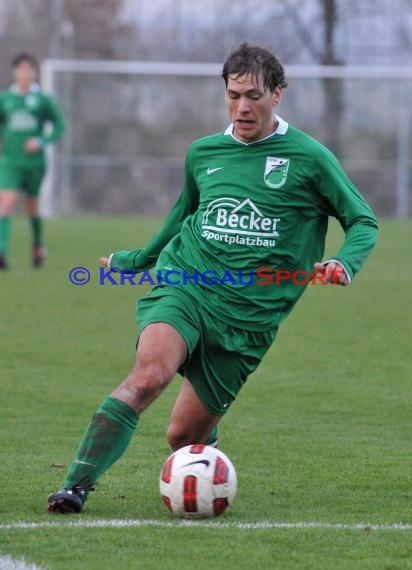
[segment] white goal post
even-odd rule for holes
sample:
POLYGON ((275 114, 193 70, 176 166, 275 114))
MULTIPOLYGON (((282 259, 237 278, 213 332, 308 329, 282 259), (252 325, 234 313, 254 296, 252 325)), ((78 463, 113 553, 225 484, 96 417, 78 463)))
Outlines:
MULTIPOLYGON (((223 64, 199 62, 157 62, 135 61, 47 59, 41 63, 41 82, 43 90, 56 96, 56 74, 97 74, 106 75, 115 74, 120 75, 180 77, 219 77, 223 64)), ((287 79, 350 79, 389 82, 393 80, 406 82, 410 87, 412 83, 412 68, 404 66, 380 67, 353 66, 292 65, 284 67, 287 79)), ((397 122, 396 133, 396 180, 394 180, 395 192, 396 216, 400 218, 407 217, 410 210, 410 199, 409 194, 410 178, 409 174, 411 135, 412 124, 410 106, 410 98, 406 93, 392 110, 393 120, 397 122)), ((42 211, 47 217, 59 213, 53 198, 53 191, 56 164, 53 146, 48 147, 49 169, 44 181, 41 198, 42 211)))

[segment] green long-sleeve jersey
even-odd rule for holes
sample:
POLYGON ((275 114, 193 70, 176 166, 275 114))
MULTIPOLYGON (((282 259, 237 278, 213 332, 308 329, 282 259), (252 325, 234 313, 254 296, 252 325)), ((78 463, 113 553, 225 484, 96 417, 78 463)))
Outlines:
MULTIPOLYGON (((264 139, 250 143, 241 142, 234 137, 232 124, 225 132, 205 137, 193 142, 186 157, 184 189, 159 232, 143 249, 114 252, 110 267, 139 272, 153 267, 162 272, 173 270, 190 275, 213 271, 221 278, 229 271, 232 276, 266 267, 276 276, 296 273, 312 275, 314 262, 322 260, 329 216, 337 217, 345 233, 344 243, 333 259, 342 263, 350 279, 358 271, 373 247, 377 236, 377 221, 372 211, 345 173, 334 155, 317 141, 278 117, 278 127, 275 133, 264 139)), ((254 282, 245 284, 229 279, 220 279, 217 285, 208 285, 199 280, 184 279, 188 292, 198 299, 199 303, 221 320, 249 330, 267 330, 277 325, 290 311, 306 287, 296 282, 303 279, 275 279, 266 287, 255 275, 254 282)))
POLYGON ((43 165, 45 160, 43 148, 46 144, 56 141, 63 135, 65 128, 64 120, 62 114, 53 98, 41 91, 37 84, 33 84, 28 93, 20 93, 16 86, 12 86, 0 94, 0 131, 3 145, 2 154, 10 161, 18 166, 26 167, 43 165), (25 152, 24 145, 29 138, 36 138, 41 146, 41 151, 34 153, 25 152), (51 130, 45 130, 47 124, 51 124, 51 130))

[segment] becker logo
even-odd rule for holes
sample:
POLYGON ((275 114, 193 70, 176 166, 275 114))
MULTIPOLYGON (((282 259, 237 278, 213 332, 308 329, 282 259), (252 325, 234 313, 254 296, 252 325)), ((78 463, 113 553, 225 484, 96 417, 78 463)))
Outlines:
POLYGON ((13 112, 10 116, 8 126, 9 129, 16 132, 36 130, 38 127, 38 122, 35 116, 23 109, 20 109, 13 112))
POLYGON ((270 218, 265 216, 249 198, 241 202, 234 198, 230 198, 226 197, 217 199, 211 202, 208 206, 204 214, 202 222, 203 236, 208 240, 212 239, 232 243, 247 245, 269 246, 273 247, 276 244, 274 238, 280 236, 276 228, 280 218, 270 218), (260 238, 266 238, 264 241, 260 238))

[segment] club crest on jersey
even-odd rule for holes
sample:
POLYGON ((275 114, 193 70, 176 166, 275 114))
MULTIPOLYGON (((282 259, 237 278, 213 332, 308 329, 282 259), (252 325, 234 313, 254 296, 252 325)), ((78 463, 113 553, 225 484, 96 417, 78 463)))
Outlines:
POLYGON ((276 189, 282 187, 285 183, 287 179, 288 172, 290 161, 290 159, 271 157, 267 157, 265 167, 264 176, 264 180, 267 186, 271 188, 276 189))

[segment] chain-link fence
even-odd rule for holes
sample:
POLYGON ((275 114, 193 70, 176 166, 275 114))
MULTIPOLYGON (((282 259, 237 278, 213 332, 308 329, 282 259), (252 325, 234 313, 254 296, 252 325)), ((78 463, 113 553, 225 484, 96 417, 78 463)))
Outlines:
MULTIPOLYGON (((58 72, 53 66, 48 66, 48 85, 55 90, 68 122, 68 131, 55 156, 52 195, 46 193, 46 207, 54 213, 96 212, 109 214, 132 213, 166 213, 181 190, 185 152, 193 139, 225 128, 229 121, 224 100, 224 82, 219 77, 219 66, 214 64, 193 66, 194 74, 188 69, 181 75, 167 67, 161 71, 154 65, 151 73, 149 64, 128 64, 129 73, 122 71, 121 62, 108 63, 106 70, 104 62, 90 62, 87 73, 83 62, 77 71, 58 72)), ((355 70, 348 68, 329 70, 339 77, 321 77, 321 73, 328 75, 328 67, 296 68, 287 68, 289 83, 277 111, 288 122, 312 135, 332 149, 338 156, 352 180, 379 214, 402 217, 410 215, 410 143, 412 138, 409 105, 412 94, 412 77, 396 77, 396 70, 392 69, 392 79, 383 80, 387 70, 371 69, 355 70)), ((76 67, 76 62, 66 62, 66 68, 76 67)))

